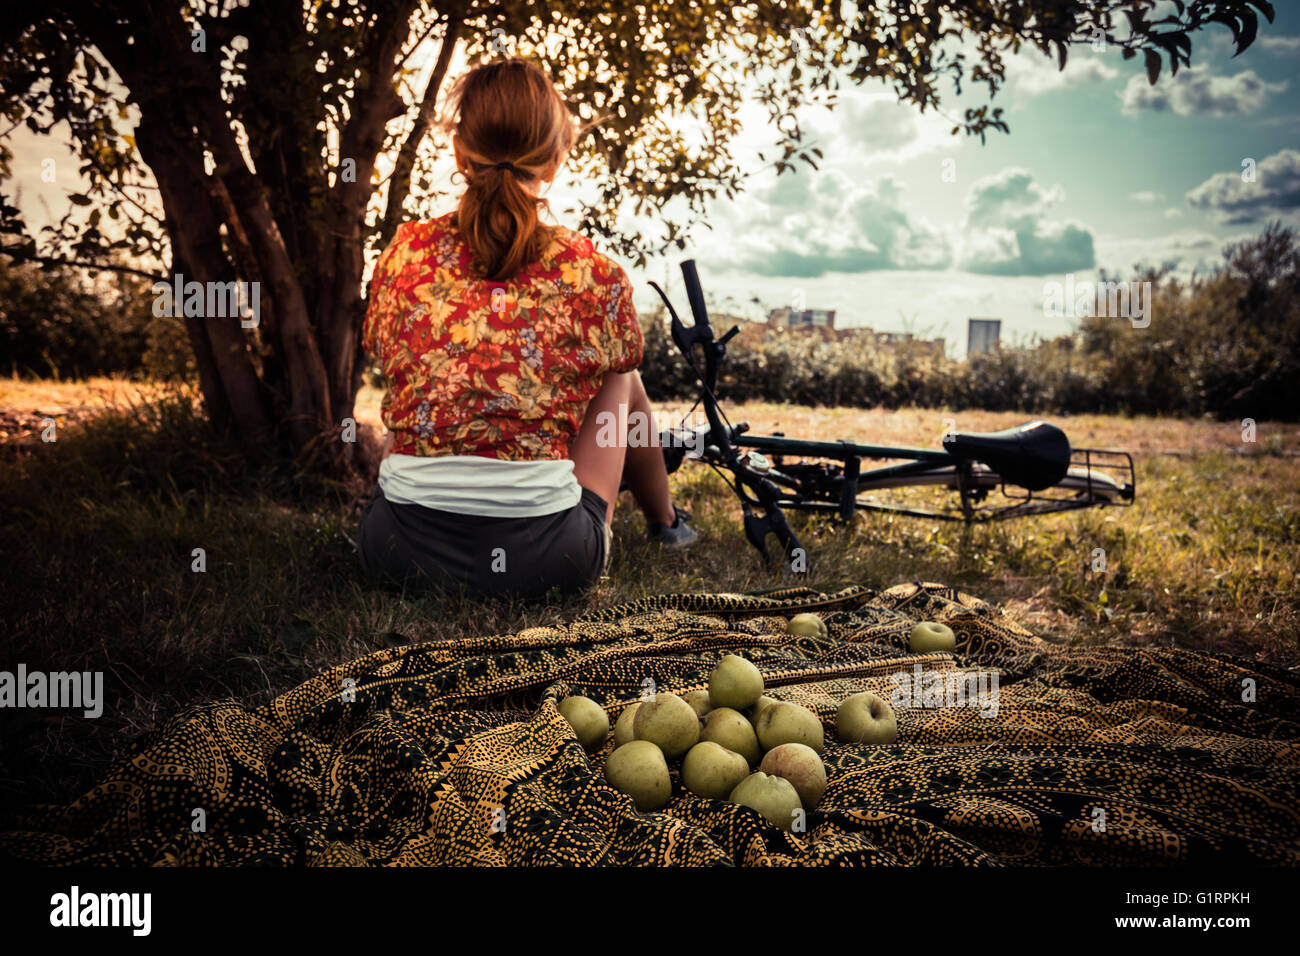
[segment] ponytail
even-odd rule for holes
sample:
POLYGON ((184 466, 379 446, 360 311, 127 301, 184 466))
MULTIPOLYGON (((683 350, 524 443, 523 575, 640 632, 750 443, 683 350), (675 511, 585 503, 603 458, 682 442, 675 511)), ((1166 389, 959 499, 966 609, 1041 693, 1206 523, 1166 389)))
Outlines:
POLYGON ((540 222, 539 211, 547 202, 524 187, 539 178, 544 169, 561 161, 574 142, 574 132, 570 115, 552 81, 537 67, 519 59, 479 66, 461 78, 452 94, 457 116, 454 128, 467 169, 467 187, 459 202, 458 225, 473 254, 476 265, 487 280, 509 280, 530 263, 539 260, 552 237, 550 228, 540 222))

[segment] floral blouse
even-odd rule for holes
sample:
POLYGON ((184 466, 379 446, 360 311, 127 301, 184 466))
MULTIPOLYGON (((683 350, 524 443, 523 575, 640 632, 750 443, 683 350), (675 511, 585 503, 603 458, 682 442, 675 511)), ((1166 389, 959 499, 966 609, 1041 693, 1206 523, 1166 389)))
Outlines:
POLYGON ((643 356, 643 340, 632 302, 632 286, 623 270, 580 235, 561 226, 539 261, 528 265, 511 281, 477 279, 472 267, 472 253, 459 233, 454 212, 431 221, 404 223, 374 267, 362 345, 380 361, 389 386, 382 405, 382 420, 394 434, 393 453, 422 456, 473 455, 512 460, 565 459, 589 403, 608 373, 635 370, 643 356))

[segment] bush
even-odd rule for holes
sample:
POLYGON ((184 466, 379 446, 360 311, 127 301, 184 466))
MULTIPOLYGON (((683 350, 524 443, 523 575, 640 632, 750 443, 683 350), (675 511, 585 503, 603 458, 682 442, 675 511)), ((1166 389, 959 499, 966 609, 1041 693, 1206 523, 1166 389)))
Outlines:
POLYGON ((156 377, 170 377, 170 373, 185 371, 189 347, 183 331, 163 329, 159 321, 152 316, 152 297, 147 280, 115 272, 94 281, 79 270, 16 262, 0 255, 0 348, 5 372, 24 376, 77 378, 103 374, 148 372, 156 377))
MULTIPOLYGON (((1272 223, 1259 238, 1227 247, 1223 269, 1185 283, 1160 272, 1146 271, 1137 278, 1152 285, 1150 325, 1139 329, 1123 318, 1093 317, 1082 319, 1078 332, 1022 348, 1001 348, 960 361, 935 356, 921 343, 905 342, 889 349, 877 349, 873 338, 851 336, 834 343, 813 331, 749 326, 731 342, 719 379, 719 397, 734 402, 758 400, 814 405, 977 408, 1033 414, 1094 413, 1161 414, 1297 420, 1300 416, 1300 243, 1295 230, 1272 223)), ((652 400, 694 398, 696 387, 668 334, 661 311, 643 320, 647 353, 641 371, 652 400)))
MULTIPOLYGON (((815 332, 750 326, 730 342, 718 385, 719 397, 731 402, 762 400, 813 405, 871 407, 919 406, 1021 411, 1029 414, 1088 413, 1211 415, 1226 418, 1300 419, 1300 244, 1296 230, 1273 223, 1257 238, 1228 246, 1221 270, 1186 282, 1152 270, 1137 277, 1152 284, 1151 324, 1139 330, 1120 317, 1084 318, 1077 332, 1022 348, 1002 348, 960 362, 935 355, 919 342, 881 349, 867 335, 830 342, 815 332)), ((0 353, 6 372, 35 376, 76 377, 123 372, 161 379, 193 380, 194 364, 182 319, 154 318, 148 280, 117 274, 93 283, 75 271, 15 263, 0 255, 0 353)), ((650 397, 657 401, 695 398, 696 380, 675 348, 662 309, 641 319, 646 351, 641 370, 650 397)), ((382 380, 374 363, 365 372, 373 384, 382 380)))

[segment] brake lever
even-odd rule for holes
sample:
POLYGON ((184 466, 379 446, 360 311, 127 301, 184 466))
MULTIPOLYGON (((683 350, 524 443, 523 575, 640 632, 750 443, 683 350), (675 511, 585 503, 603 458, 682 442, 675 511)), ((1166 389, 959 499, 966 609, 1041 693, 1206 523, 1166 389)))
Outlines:
POLYGON ((670 327, 673 340, 689 363, 694 366, 692 355, 694 347, 698 342, 707 342, 711 336, 695 324, 688 328, 682 321, 664 290, 654 280, 647 283, 657 292, 664 304, 670 316, 670 327))

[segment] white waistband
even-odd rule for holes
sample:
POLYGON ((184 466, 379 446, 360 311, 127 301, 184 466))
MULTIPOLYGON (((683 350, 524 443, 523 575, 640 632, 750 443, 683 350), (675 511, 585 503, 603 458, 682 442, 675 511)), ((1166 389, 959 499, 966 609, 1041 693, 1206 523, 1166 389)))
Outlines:
POLYGON ((380 463, 379 484, 386 499, 396 504, 414 504, 454 513, 498 517, 528 517, 552 514, 572 508, 581 499, 581 488, 573 472, 573 462, 567 459, 519 461, 457 455, 432 457, 391 454, 380 463))

